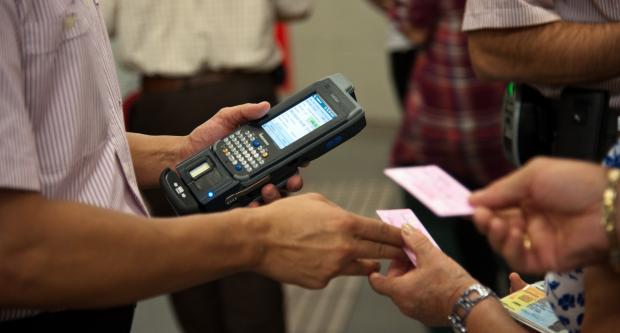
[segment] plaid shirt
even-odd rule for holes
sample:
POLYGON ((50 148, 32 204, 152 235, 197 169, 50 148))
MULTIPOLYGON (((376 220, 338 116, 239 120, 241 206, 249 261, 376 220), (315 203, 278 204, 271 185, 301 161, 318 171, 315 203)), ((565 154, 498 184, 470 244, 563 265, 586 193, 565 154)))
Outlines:
POLYGON ((503 154, 501 142, 501 106, 504 84, 500 82, 492 83, 479 81, 473 71, 468 52, 466 35, 461 32, 462 19, 465 4, 465 0, 400 0, 400 6, 409 6, 405 11, 401 7, 392 18, 402 25, 407 23, 432 29, 425 51, 419 57, 411 78, 410 90, 406 99, 406 108, 401 127, 393 147, 391 160, 394 165, 435 164, 443 168, 463 182, 473 187, 481 186, 509 171, 510 166, 503 154), (434 21, 429 21, 428 17, 434 17, 434 21))

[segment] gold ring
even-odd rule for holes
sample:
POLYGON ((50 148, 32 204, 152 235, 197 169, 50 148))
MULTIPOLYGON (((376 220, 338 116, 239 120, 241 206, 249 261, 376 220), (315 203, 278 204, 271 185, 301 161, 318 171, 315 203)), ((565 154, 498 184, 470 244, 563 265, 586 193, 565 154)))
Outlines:
POLYGON ((528 235, 524 235, 523 240, 523 246, 526 250, 530 251, 532 247, 532 243, 528 235))

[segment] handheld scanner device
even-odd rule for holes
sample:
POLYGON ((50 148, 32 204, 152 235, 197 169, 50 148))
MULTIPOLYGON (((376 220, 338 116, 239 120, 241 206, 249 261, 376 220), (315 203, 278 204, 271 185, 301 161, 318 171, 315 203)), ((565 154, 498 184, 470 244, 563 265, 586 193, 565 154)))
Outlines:
POLYGON ((366 125, 363 108, 357 103, 353 87, 350 81, 341 74, 334 74, 305 88, 271 109, 263 118, 243 125, 231 134, 176 166, 176 172, 168 168, 161 173, 160 183, 168 200, 179 215, 206 212, 222 211, 238 206, 245 205, 260 198, 261 188, 270 182, 280 187, 285 186, 287 179, 296 173, 298 167, 324 154, 359 133, 366 125))

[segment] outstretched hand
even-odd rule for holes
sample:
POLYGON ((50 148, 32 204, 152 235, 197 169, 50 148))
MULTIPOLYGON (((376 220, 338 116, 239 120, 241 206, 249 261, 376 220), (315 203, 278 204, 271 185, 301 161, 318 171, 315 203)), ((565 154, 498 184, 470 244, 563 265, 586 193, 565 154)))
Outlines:
POLYGON ((602 216, 602 196, 606 183, 603 167, 594 164, 561 159, 537 158, 519 170, 495 182, 486 188, 473 194, 470 199, 470 203, 475 206, 474 221, 480 232, 486 234, 493 248, 503 256, 515 270, 530 273, 543 273, 547 271, 565 271, 604 260, 607 252, 608 242, 600 223, 602 216))

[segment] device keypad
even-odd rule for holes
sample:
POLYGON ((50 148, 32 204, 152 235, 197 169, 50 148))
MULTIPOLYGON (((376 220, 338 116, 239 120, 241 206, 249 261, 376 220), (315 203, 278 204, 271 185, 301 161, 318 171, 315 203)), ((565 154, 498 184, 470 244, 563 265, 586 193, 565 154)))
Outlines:
POLYGON ((265 159, 269 158, 269 151, 255 134, 248 130, 243 131, 238 131, 223 139, 224 145, 221 152, 227 157, 235 170, 240 173, 246 172, 250 173, 265 164, 265 159))

